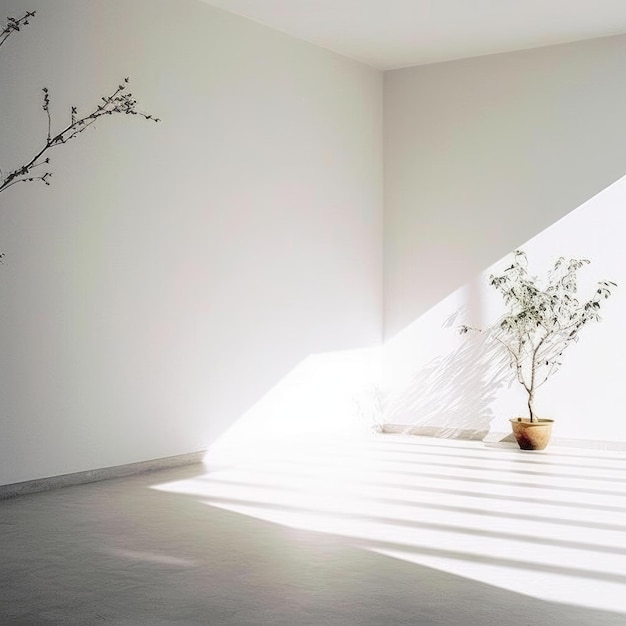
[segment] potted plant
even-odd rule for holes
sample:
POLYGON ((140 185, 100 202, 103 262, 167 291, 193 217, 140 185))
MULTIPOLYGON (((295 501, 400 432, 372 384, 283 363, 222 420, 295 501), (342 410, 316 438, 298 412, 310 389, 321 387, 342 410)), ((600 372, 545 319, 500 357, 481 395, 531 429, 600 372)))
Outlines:
MULTIPOLYGON (((609 297, 616 284, 610 281, 600 281, 591 299, 581 301, 577 299, 579 269, 591 262, 585 259, 558 258, 542 283, 528 273, 527 258, 523 251, 518 250, 513 253, 513 262, 500 274, 490 276, 489 282, 503 298, 507 311, 495 324, 492 329, 494 339, 500 343, 507 352, 517 381, 527 393, 528 417, 518 417, 511 419, 513 433, 521 449, 528 450, 539 450, 545 448, 549 441, 553 420, 538 417, 535 410, 535 393, 560 367, 564 353, 569 346, 578 340, 580 331, 589 323, 600 320, 600 311, 603 301, 609 297)), ((462 326, 461 333, 472 329, 467 326, 462 326)))

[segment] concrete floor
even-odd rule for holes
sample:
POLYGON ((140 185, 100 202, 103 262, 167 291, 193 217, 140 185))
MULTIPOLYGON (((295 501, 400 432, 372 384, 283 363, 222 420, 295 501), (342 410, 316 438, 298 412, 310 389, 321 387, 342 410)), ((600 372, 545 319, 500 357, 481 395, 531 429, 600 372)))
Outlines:
POLYGON ((412 625, 478 626, 539 625, 596 626, 626 624, 626 455, 619 453, 554 448, 538 454, 485 446, 481 443, 382 436, 364 441, 288 447, 227 467, 190 466, 15 498, 0 503, 0 624, 120 625, 313 626, 330 625, 377 626, 412 625))

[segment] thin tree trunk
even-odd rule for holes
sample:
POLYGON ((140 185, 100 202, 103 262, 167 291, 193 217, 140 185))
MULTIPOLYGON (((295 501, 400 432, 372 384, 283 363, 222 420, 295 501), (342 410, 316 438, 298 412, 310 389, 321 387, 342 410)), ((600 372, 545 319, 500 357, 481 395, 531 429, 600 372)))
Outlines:
POLYGON ((532 422, 536 421, 536 419, 533 408, 534 397, 534 393, 533 391, 529 391, 528 402, 529 416, 530 414, 530 421, 532 422))

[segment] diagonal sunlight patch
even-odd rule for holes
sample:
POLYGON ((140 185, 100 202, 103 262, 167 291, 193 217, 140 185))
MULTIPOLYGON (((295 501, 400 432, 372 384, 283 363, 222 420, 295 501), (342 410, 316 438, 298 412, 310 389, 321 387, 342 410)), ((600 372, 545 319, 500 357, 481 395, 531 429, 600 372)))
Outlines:
MULTIPOLYGON (((591 329, 577 356, 579 365, 566 365, 541 400, 541 414, 557 418, 556 437, 595 440, 599 449, 551 445, 545 452, 526 453, 499 443, 505 435, 500 429, 526 404, 521 390, 509 386, 508 363, 477 336, 472 340, 461 339, 456 329, 463 323, 484 327, 499 316, 499 303, 485 286, 485 274, 449 296, 380 348, 310 355, 213 445, 205 460, 209 471, 203 476, 153 487, 164 491, 187 494, 210 506, 293 528, 339 536, 350 545, 548 601, 626 613, 626 424, 618 412, 626 402, 626 387, 622 382, 626 337, 621 331, 623 296, 618 295, 600 333, 591 329), (440 439, 373 433, 391 424, 404 431, 437 434, 440 439), (499 445, 482 443, 486 435, 499 445)), ((622 238, 626 195, 626 176, 522 246, 541 268, 555 256, 592 257, 592 282, 601 276, 626 285, 622 238)))
POLYGON ((597 452, 554 448, 539 454, 524 454, 509 448, 491 449, 478 442, 381 435, 373 435, 359 439, 350 438, 311 442, 295 441, 270 455, 259 457, 188 480, 157 486, 161 490, 191 495, 208 505, 293 528, 342 536, 352 545, 545 600, 626 613, 626 454, 612 452, 605 457, 597 452))
MULTIPOLYGON (((510 434, 509 418, 525 414, 527 398, 521 386, 513 381, 507 356, 495 342, 485 342, 485 333, 458 334, 462 324, 486 330, 503 312, 502 299, 488 283, 489 275, 503 271, 511 261, 508 255, 449 295, 384 344, 383 351, 383 386, 386 406, 385 417, 389 431, 450 437, 502 440, 510 434)), ((621 379, 625 367, 626 337, 622 329, 625 308, 626 266, 624 256, 623 233, 626 226, 626 177, 623 177, 520 246, 528 255, 530 273, 541 276, 560 257, 589 259, 592 263, 580 273, 580 298, 594 294, 599 279, 616 281, 618 286, 599 323, 585 328, 582 340, 569 348, 559 372, 536 394, 537 410, 541 416, 555 419, 554 440, 581 439, 596 441, 607 448, 619 441, 626 450, 626 421, 616 416, 616 408, 626 405, 626 388, 621 379)), ((430 272, 424 279, 438 281, 437 272, 430 272)))
POLYGON ((241 417, 236 423, 213 444, 205 460, 212 465, 230 463, 273 455, 295 440, 311 441, 368 432, 380 417, 373 398, 380 376, 380 347, 313 355, 305 359, 241 417))

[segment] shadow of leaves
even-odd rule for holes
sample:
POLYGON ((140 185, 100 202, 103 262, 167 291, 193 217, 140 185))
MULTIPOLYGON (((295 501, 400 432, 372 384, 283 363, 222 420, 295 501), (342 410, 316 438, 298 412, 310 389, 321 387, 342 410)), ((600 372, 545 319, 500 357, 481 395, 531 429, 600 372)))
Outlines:
MULTIPOLYGON (((390 392, 385 399, 386 429, 397 432, 452 438, 481 439, 489 432, 490 423, 495 417, 492 406, 499 389, 511 382, 510 363, 500 344, 493 338, 491 330, 471 332, 464 335, 458 346, 445 355, 438 356, 413 373, 407 384, 390 392)), ((457 311, 446 320, 443 327, 451 329, 462 311, 457 311)))

